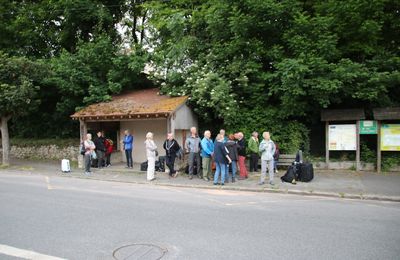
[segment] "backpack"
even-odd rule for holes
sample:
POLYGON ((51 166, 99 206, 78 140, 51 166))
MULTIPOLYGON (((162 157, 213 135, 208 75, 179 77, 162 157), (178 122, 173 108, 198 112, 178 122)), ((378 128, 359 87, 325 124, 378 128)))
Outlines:
POLYGON ((291 167, 290 165, 285 175, 281 177, 282 182, 286 182, 294 184, 296 184, 296 167, 292 165, 291 167))
POLYGON ((84 143, 83 141, 80 145, 80 153, 81 155, 85 155, 86 150, 84 144, 84 143))

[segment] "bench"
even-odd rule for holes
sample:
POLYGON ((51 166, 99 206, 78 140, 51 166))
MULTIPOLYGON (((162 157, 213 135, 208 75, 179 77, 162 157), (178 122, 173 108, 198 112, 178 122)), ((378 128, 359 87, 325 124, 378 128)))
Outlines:
POLYGON ((292 165, 292 164, 295 160, 296 158, 296 154, 281 154, 279 157, 278 166, 277 164, 278 168, 280 166, 287 166, 285 167, 292 165))
MULTIPOLYGON (((281 167, 282 166, 286 167, 290 166, 294 162, 296 158, 296 154, 280 154, 279 159, 277 166, 277 167, 281 167)), ((261 160, 259 160, 258 163, 259 168, 261 168, 261 160)))

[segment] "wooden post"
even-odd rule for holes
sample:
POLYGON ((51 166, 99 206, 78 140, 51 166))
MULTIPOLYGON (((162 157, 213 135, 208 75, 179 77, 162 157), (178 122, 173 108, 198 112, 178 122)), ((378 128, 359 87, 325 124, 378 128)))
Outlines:
POLYGON ((325 124, 325 132, 326 148, 326 168, 329 169, 329 121, 326 121, 325 124))
POLYGON ((381 173, 381 122, 379 121, 377 121, 377 153, 377 172, 380 173, 381 173))
POLYGON ((87 125, 85 121, 83 120, 79 120, 80 122, 80 137, 81 141, 84 141, 86 137, 87 131, 87 125))
POLYGON ((360 171, 360 136, 359 132, 360 126, 360 122, 359 119, 356 123, 356 170, 359 171, 360 171))

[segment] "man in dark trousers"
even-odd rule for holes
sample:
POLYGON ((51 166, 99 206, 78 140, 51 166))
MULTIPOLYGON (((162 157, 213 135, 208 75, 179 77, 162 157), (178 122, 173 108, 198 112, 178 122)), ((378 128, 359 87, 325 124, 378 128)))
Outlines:
POLYGON ((105 151, 106 151, 104 143, 105 142, 105 138, 102 135, 102 131, 98 131, 97 133, 97 137, 94 141, 94 143, 96 147, 96 149, 95 149, 98 161, 98 169, 103 168, 105 155, 105 151))
POLYGON ((173 134, 172 133, 168 133, 167 136, 167 138, 164 143, 163 146, 166 152, 166 163, 169 169, 169 176, 171 177, 175 177, 177 176, 177 172, 175 171, 174 166, 175 161, 177 152, 179 151, 180 147, 178 143, 174 138, 173 134))

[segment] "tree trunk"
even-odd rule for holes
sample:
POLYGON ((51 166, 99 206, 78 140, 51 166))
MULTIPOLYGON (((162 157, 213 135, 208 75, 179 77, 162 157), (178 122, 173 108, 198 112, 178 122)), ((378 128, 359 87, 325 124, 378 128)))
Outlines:
POLYGON ((10 163, 9 155, 10 147, 9 135, 8 128, 8 122, 10 118, 9 116, 3 116, 2 118, 1 116, 1 121, 0 125, 2 145, 2 164, 6 166, 8 166, 10 163))

